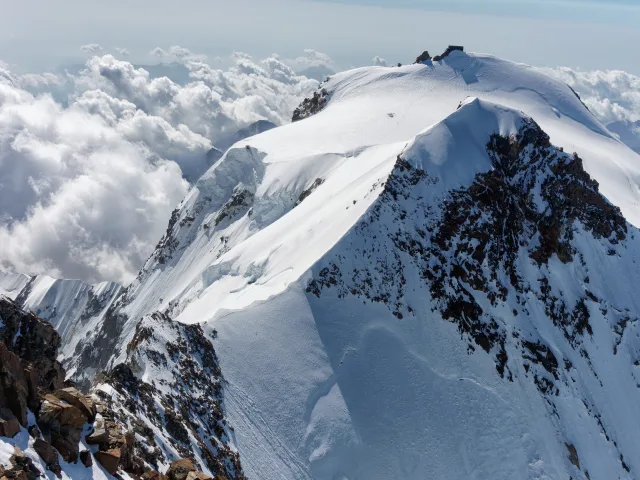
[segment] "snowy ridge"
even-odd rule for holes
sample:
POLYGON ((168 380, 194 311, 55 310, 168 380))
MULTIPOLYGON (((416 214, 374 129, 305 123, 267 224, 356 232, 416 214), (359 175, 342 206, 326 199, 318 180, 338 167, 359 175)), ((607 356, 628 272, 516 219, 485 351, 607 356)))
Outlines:
POLYGON ((14 299, 24 288, 30 282, 30 277, 23 274, 17 274, 9 272, 6 272, 0 269, 0 294, 12 299, 14 299))
MULTIPOLYGON (((468 188, 482 174, 495 170, 495 159, 487 148, 493 135, 503 139, 534 136, 522 145, 523 155, 534 155, 538 165, 550 164, 558 158, 572 166, 573 157, 553 149, 548 140, 526 116, 500 105, 470 99, 446 119, 418 134, 414 141, 364 149, 318 173, 305 177, 305 186, 313 191, 294 203, 295 194, 287 194, 289 211, 264 225, 250 215, 275 165, 265 158, 265 171, 254 163, 252 178, 258 179, 253 199, 234 214, 235 223, 210 225, 208 233, 234 232, 225 246, 210 250, 216 257, 211 266, 195 268, 192 282, 167 311, 186 323, 210 317, 219 333, 219 352, 228 385, 226 401, 231 424, 235 425, 243 466, 248 475, 271 471, 274 478, 330 478, 339 471, 348 478, 425 478, 464 478, 473 472, 482 477, 519 478, 534 475, 551 478, 567 473, 578 478, 605 471, 626 478, 632 440, 625 448, 607 432, 616 422, 614 415, 605 420, 600 406, 589 397, 599 373, 592 370, 589 349, 575 343, 573 321, 548 316, 547 308, 580 312, 586 295, 567 300, 566 305, 545 305, 557 295, 556 271, 546 272, 551 286, 530 280, 516 291, 536 290, 538 299, 512 298, 501 274, 492 288, 471 282, 488 296, 470 303, 501 317, 481 315, 468 325, 470 312, 462 308, 462 318, 433 287, 438 277, 420 281, 424 264, 411 265, 411 237, 392 236, 384 243, 378 243, 397 227, 402 232, 417 221, 423 233, 441 222, 439 205, 455 190, 468 188), (552 343, 537 330, 550 328, 541 324, 532 331, 524 317, 537 324, 545 317, 555 331, 552 343), (568 427, 577 423, 603 442, 589 443, 568 427), (558 371, 565 369, 587 386, 577 391, 558 371), (415 427, 416 419, 450 417, 450 421, 415 427), (576 401, 592 420, 580 422, 575 416, 576 401), (385 200, 394 194, 408 202, 389 207, 385 200), (574 450, 583 463, 578 467, 568 458, 574 450), (255 354, 266 346, 274 360, 255 354), (459 405, 452 410, 440 410, 439 404, 459 405), (589 452, 607 452, 608 461, 589 452), (267 442, 275 456, 261 450, 267 442), (461 451, 454 443, 470 441, 461 451), (374 412, 368 398, 377 398, 374 412), (426 332, 439 332, 430 341, 426 332), (508 465, 495 459, 510 457, 508 465), (416 372, 407 378, 398 372, 416 372), (564 402, 552 397, 562 393, 564 402)), ((200 236, 193 228, 200 220, 184 207, 180 215, 195 219, 174 230, 173 237, 191 235, 184 244, 178 240, 176 269, 180 272, 192 250, 202 252, 200 236)), ((626 225, 605 200, 601 207, 615 227, 594 227, 589 219, 578 218, 593 229, 604 228, 599 255, 609 258, 619 230, 626 237, 626 225)), ((545 212, 542 189, 546 176, 524 161, 506 169, 532 182, 533 211, 545 212)), ((223 159, 200 183, 200 193, 213 186, 206 178, 225 172, 224 163, 252 156, 253 148, 240 148, 223 159)), ((528 279, 538 267, 532 259, 522 262, 520 277, 528 279)), ((425 249, 441 240, 434 235, 419 250, 422 261, 433 262, 425 249)), ((207 220, 219 218, 228 203, 217 201, 207 220)), ((612 330, 601 342, 612 342, 620 318, 606 319, 612 330)), ((441 281, 448 281, 458 270, 445 263, 441 281)), ((282 199, 287 191, 277 190, 261 201, 282 199)), ((176 281, 154 280, 154 284, 175 287, 176 281)), ((630 303, 628 298, 615 300, 617 310, 630 303)), ((608 398, 621 409, 627 400, 608 398)), ((628 358, 618 361, 629 370, 633 362, 628 358)), ((634 381, 625 388, 638 395, 634 381)), ((276 182, 288 181, 280 169, 276 182)), ((540 246, 534 235, 531 241, 533 251, 540 246)), ((497 255, 520 258, 521 253, 497 255)), ((565 211, 559 217, 574 221, 565 211)))
POLYGON ((74 365, 78 363, 76 347, 78 342, 87 340, 103 321, 106 312, 122 290, 121 286, 113 282, 106 282, 90 285, 78 280, 55 279, 46 275, 30 276, 10 273, 0 270, 0 293, 16 301, 19 306, 32 312, 51 323, 62 338, 61 353, 63 357, 63 363, 69 375, 74 375, 74 365))
POLYGON ((117 365, 107 373, 102 373, 94 380, 101 395, 120 417, 128 419, 130 428, 137 432, 140 445, 138 454, 147 465, 156 470, 165 471, 171 462, 187 456, 195 461, 198 469, 214 477, 218 475, 240 480, 244 479, 233 440, 233 431, 228 425, 222 409, 222 376, 213 346, 199 325, 186 325, 171 321, 167 316, 157 313, 142 319, 136 326, 136 333, 127 347, 127 360, 117 365))
MULTIPOLYGON (((526 67, 488 56, 453 52, 441 61, 401 67, 370 67, 337 74, 320 87, 327 92, 309 117, 237 143, 201 178, 173 214, 166 233, 134 282, 97 318, 96 331, 77 348, 80 369, 103 369, 133 362, 130 347, 139 333, 140 319, 199 325, 213 342, 224 378, 222 408, 234 432, 228 443, 231 452, 237 447, 246 477, 263 479, 584 478, 640 479, 636 447, 640 443, 638 299, 633 287, 639 281, 640 157, 605 129, 567 86, 526 67)), ((139 381, 174 378, 143 356, 140 368, 130 368, 139 381)), ((174 335, 171 328, 158 333, 159 338, 174 335)))
MULTIPOLYGON (((350 200, 357 203, 347 214, 349 219, 323 247, 309 256, 311 264, 349 228, 367 208, 362 202, 369 188, 391 170, 393 160, 411 138, 427 126, 443 119, 471 94, 519 109, 534 117, 555 144, 580 154, 587 171, 596 177, 605 196, 621 208, 626 218, 633 222, 637 213, 639 168, 637 155, 607 132, 587 110, 569 87, 526 67, 490 57, 454 52, 443 61, 399 68, 371 67, 335 75, 324 87, 331 92, 331 100, 324 110, 308 119, 263 133, 235 146, 201 179, 176 212, 165 239, 130 289, 129 298, 135 303, 127 309, 134 317, 165 307, 172 301, 198 294, 219 271, 226 272, 230 264, 227 258, 218 258, 239 243, 252 254, 244 256, 237 247, 235 256, 243 256, 242 266, 220 297, 228 298, 229 290, 238 291, 238 284, 250 283, 255 291, 262 285, 253 278, 258 271, 265 279, 279 274, 280 290, 303 273, 288 257, 292 253, 279 248, 284 261, 282 267, 267 269, 262 265, 266 257, 273 265, 279 254, 267 253, 257 241, 243 242, 259 230, 270 251, 280 243, 272 237, 279 237, 286 226, 307 219, 312 224, 322 224, 315 207, 303 213, 304 203, 292 210, 302 193, 315 187, 337 203, 328 204, 323 197, 313 206, 325 205, 323 219, 339 222, 345 217, 335 215, 335 205, 344 203, 333 198, 338 192, 349 197, 348 187, 358 185, 364 191, 350 200), (224 202, 239 216, 239 222, 232 222, 219 211, 224 202), (159 254, 164 261, 165 252, 178 258, 160 266, 165 275, 159 276, 156 268, 159 254), (371 174, 371 182, 354 179, 364 166, 371 174), (283 222, 279 229, 266 228, 281 217, 283 222), (238 201, 245 189, 248 197, 238 201), (238 204, 234 207, 235 186, 238 204), (153 276, 149 281, 139 281, 147 276, 153 276), (336 183, 329 189, 329 181, 336 183)), ((296 239, 307 244, 322 235, 315 229, 296 239)))

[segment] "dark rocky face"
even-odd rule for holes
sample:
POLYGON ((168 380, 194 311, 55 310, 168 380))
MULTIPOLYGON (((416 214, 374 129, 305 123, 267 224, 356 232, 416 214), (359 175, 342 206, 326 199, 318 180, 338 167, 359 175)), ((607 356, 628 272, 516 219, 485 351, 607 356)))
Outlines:
POLYGON ((0 298, 0 355, 0 406, 9 409, 17 418, 22 426, 26 426, 27 407, 35 411, 39 405, 38 394, 41 389, 46 391, 62 387, 64 382, 64 371, 57 359, 60 337, 50 324, 32 314, 23 311, 13 302, 4 298, 0 298))
POLYGON ((431 56, 427 50, 424 51, 424 52, 417 57, 414 63, 416 64, 425 62, 431 60, 432 57, 431 56))
MULTIPOLYGON (((598 193, 598 184, 584 171, 580 157, 567 154, 551 145, 548 136, 530 119, 511 138, 493 134, 485 148, 493 166, 490 171, 478 174, 471 185, 448 192, 438 206, 425 203, 421 192, 440 181, 415 168, 400 156, 379 200, 356 229, 367 247, 353 252, 356 264, 364 267, 344 272, 338 260, 319 269, 306 290, 320 297, 325 289, 336 289, 339 296, 354 295, 370 301, 385 303, 398 319, 416 314, 404 298, 409 269, 416 269, 432 299, 434 307, 442 318, 455 324, 472 352, 478 347, 494 356, 498 374, 511 380, 505 346, 507 334, 500 321, 476 300, 481 295, 493 307, 506 302, 509 295, 515 295, 520 308, 512 310, 514 317, 526 309, 526 292, 534 292, 549 317, 578 349, 581 337, 591 333, 586 296, 573 307, 553 294, 542 270, 536 286, 524 280, 522 253, 538 266, 546 265, 553 256, 565 263, 580 261, 572 244, 575 229, 580 227, 612 249, 626 238, 628 227, 619 210, 598 193), (380 227, 381 218, 391 218, 398 229, 380 227)), ((527 362, 541 365, 545 372, 535 379, 541 390, 549 391, 561 363, 544 343, 517 340, 527 362)))
POLYGON ((318 91, 314 92, 313 96, 304 99, 300 106, 295 109, 292 118, 292 123, 314 115, 322 110, 327 104, 330 97, 329 92, 324 88, 322 88, 318 91))
POLYGON ((118 418, 129 418, 140 444, 136 454, 150 468, 157 469, 159 460, 166 464, 176 458, 158 443, 150 426, 157 427, 181 456, 191 458, 199 457, 205 460, 207 468, 222 478, 244 479, 238 455, 229 448, 230 429, 224 417, 222 406, 222 385, 223 379, 212 343, 199 325, 187 325, 172 321, 167 315, 158 312, 141 320, 136 327, 135 333, 126 348, 128 360, 96 378, 96 383, 107 383, 116 390, 118 396, 103 396, 104 400, 118 418), (155 380, 150 383, 140 380, 136 375, 141 363, 150 364, 167 373, 166 377, 155 380))
MULTIPOLYGON (((27 425, 27 408, 35 413, 37 425, 29 426, 30 435, 35 439, 34 447, 49 469, 57 476, 62 475, 58 454, 67 462, 76 462, 79 458, 86 467, 92 464, 91 452, 78 450, 85 430, 90 430, 84 439, 88 444, 98 446, 94 457, 109 473, 116 474, 120 469, 132 475, 163 479, 158 472, 159 462, 166 463, 180 460, 163 446, 167 440, 184 458, 204 458, 206 465, 194 465, 185 473, 197 480, 210 478, 199 471, 205 466, 220 478, 240 480, 244 478, 238 455, 229 448, 230 429, 224 417, 222 407, 222 376, 213 345, 199 325, 184 325, 174 322, 166 315, 157 313, 140 321, 133 338, 126 348, 129 360, 96 377, 95 384, 107 384, 115 390, 116 395, 107 395, 102 388, 94 388, 84 395, 65 379, 65 371, 57 361, 60 338, 49 323, 21 309, 10 300, 0 299, 0 429, 0 435, 13 436, 27 425), (171 380, 158 379, 158 384, 145 382, 136 377, 133 370, 140 368, 136 362, 143 360, 163 369, 171 380), (166 438, 159 441, 151 426, 159 428, 166 438)), ((33 473, 29 464, 17 464, 6 474, 18 477, 33 473)), ((100 345, 103 352, 108 350, 108 345, 100 345)), ((27 458, 18 452, 16 459, 27 458)))
MULTIPOLYGON (((573 389, 574 365, 565 355, 584 365, 596 383, 601 381, 588 353, 594 329, 592 313, 596 308, 604 318, 597 319, 612 330, 614 356, 626 332, 638 320, 629 309, 598 298, 589 291, 589 272, 596 272, 607 256, 623 255, 637 231, 626 223, 619 210, 598 193, 598 184, 584 171, 581 158, 552 146, 547 135, 530 119, 512 136, 491 135, 485 149, 492 168, 476 175, 470 184, 432 197, 442 179, 415 167, 400 155, 382 193, 357 226, 314 268, 307 294, 357 298, 366 303, 383 303, 400 322, 419 322, 425 313, 409 303, 421 294, 420 304, 432 308, 425 314, 454 324, 470 353, 488 354, 494 362, 497 374, 506 381, 529 379, 539 392, 551 415, 560 418, 555 400, 573 389), (547 318, 535 318, 535 324, 556 327, 560 341, 553 343, 529 325, 534 315, 547 318), (590 258, 580 252, 588 248, 590 258)), ((613 450, 618 448, 615 435, 608 431, 590 397, 580 398, 613 450)), ((621 468, 630 470, 620 452, 621 468)))

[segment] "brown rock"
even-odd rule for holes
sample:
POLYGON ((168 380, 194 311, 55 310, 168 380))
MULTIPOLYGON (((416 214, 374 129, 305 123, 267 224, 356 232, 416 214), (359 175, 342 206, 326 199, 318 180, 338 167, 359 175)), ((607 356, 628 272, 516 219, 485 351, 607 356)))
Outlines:
POLYGON ((51 424, 57 421, 60 425, 68 425, 79 428, 82 428, 88 417, 85 413, 76 407, 68 403, 62 401, 53 394, 46 394, 43 401, 40 409, 38 421, 51 424))
POLYGON ((167 476, 155 470, 150 470, 152 471, 148 471, 141 475, 141 479, 144 480, 167 480, 167 476))
POLYGON ((82 450, 79 454, 79 456, 80 460, 85 467, 91 467, 93 464, 91 452, 88 450, 82 450))
POLYGON ((57 449, 65 461, 72 462, 77 461, 79 450, 78 445, 81 438, 82 428, 87 419, 85 413, 76 407, 61 400, 52 394, 45 394, 38 416, 38 424, 42 431, 46 439, 50 440, 51 445, 57 449))
POLYGON ((56 476, 56 477, 61 478, 62 474, 62 469, 59 463, 55 463, 53 464, 48 466, 49 470, 53 472, 56 476))
POLYGON ((421 55, 417 57, 415 62, 416 64, 425 62, 431 60, 431 57, 428 51, 424 51, 421 55))
POLYGON ((120 428, 116 423, 111 421, 106 421, 106 427, 108 435, 108 444, 110 448, 117 448, 125 446, 127 442, 126 437, 122 432, 120 428))
POLYGON ((135 443, 135 435, 133 431, 127 431, 124 435, 120 435, 116 443, 111 445, 112 448, 117 447, 121 449, 121 455, 120 468, 126 472, 135 476, 141 476, 146 470, 144 462, 140 457, 140 452, 136 452, 135 443))
POLYGON ((99 451, 95 453, 95 457, 98 462, 104 467, 107 472, 113 475, 117 472, 120 460, 121 453, 120 449, 116 448, 105 451, 99 451))
POLYGON ((90 435, 86 436, 86 440, 88 444, 93 445, 97 445, 106 444, 109 439, 109 435, 105 423, 104 419, 100 419, 95 422, 93 431, 90 435))
POLYGON ((40 402, 38 397, 38 393, 40 378, 39 374, 34 365, 22 359, 23 375, 27 389, 27 397, 26 399, 27 405, 32 411, 36 411, 39 407, 40 402))
POLYGON ((187 475, 186 480, 212 480, 214 479, 210 476, 205 474, 205 473, 197 471, 192 471, 187 475))
POLYGON ((34 480, 42 474, 33 464, 30 458, 23 453, 19 447, 15 446, 14 449, 14 453, 9 460, 12 466, 12 469, 5 472, 5 476, 13 480, 19 479, 20 480, 34 480))
MULTIPOLYGON (((0 300, 0 313, 5 324, 0 331, 0 341, 4 343, 7 349, 22 360, 22 370, 29 370, 30 366, 35 373, 28 371, 20 376, 26 381, 30 376, 31 388, 25 386, 27 396, 25 396, 33 408, 37 399, 37 391, 33 384, 37 375, 37 385, 47 391, 62 387, 65 375, 60 363, 56 360, 61 339, 51 324, 30 313, 26 312, 9 299, 4 298, 0 300)), ((14 411, 20 421, 22 417, 14 411)))
POLYGON ((90 422, 94 420, 96 412, 92 400, 84 395, 72 386, 67 388, 60 389, 55 392, 56 397, 72 405, 82 411, 90 422))
POLYGON ((31 480, 27 472, 28 471, 22 470, 12 469, 5 472, 5 477, 2 477, 8 480, 31 480))
POLYGON ((5 407, 10 409, 17 418, 22 427, 27 425, 27 408, 28 388, 26 380, 23 374, 23 370, 20 359, 17 355, 9 350, 4 342, 0 342, 0 407, 5 407))
POLYGON ((62 471, 58 459, 58 453, 52 445, 47 442, 39 438, 35 440, 33 445, 35 450, 45 463, 50 471, 52 471, 56 476, 60 477, 62 471))
POLYGON ((39 429, 36 425, 30 425, 27 430, 30 436, 35 439, 41 437, 41 433, 39 429))
POLYGON ((81 435, 81 431, 74 430, 67 432, 62 431, 60 432, 52 432, 51 439, 51 443, 61 455, 65 461, 74 463, 77 461, 79 452, 79 447, 78 447, 81 435))
POLYGON ((45 441, 41 439, 35 439, 33 446, 35 451, 42 459, 45 463, 47 465, 58 462, 58 453, 52 445, 45 441))
POLYGON ((10 462, 13 467, 23 465, 29 459, 26 456, 18 446, 14 446, 14 453, 10 458, 10 462))
POLYGON ((197 470, 196 469, 194 463, 191 459, 185 458, 174 461, 171 463, 167 471, 166 475, 168 478, 168 480, 186 480, 189 473, 197 470))
POLYGON ((6 408, 0 408, 0 436, 8 437, 11 438, 20 432, 21 426, 16 417, 10 409, 6 408))

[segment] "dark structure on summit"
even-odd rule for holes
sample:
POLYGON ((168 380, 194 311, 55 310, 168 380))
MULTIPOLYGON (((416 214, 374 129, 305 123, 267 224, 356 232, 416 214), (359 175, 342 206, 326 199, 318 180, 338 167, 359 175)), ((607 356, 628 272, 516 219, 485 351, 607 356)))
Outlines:
POLYGON ((460 51, 464 52, 464 46, 449 45, 447 49, 443 54, 444 57, 454 51, 460 51))
POLYGON ((430 60, 439 61, 446 57, 454 51, 460 51, 464 52, 464 46, 450 45, 445 51, 445 52, 432 58, 428 51, 424 51, 421 55, 417 57, 416 61, 413 63, 423 63, 430 60))

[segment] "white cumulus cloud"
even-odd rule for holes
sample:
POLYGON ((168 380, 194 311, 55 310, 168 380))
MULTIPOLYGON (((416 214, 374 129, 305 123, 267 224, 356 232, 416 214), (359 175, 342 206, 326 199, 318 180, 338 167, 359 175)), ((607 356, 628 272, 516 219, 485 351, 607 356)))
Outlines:
POLYGON ((543 72, 556 77, 570 85, 580 96, 582 100, 594 115, 625 143, 630 147, 640 153, 640 77, 618 70, 605 70, 585 71, 563 67, 556 68, 540 68, 543 72))
POLYGON ((314 67, 324 67, 330 69, 334 69, 335 65, 331 57, 324 53, 311 49, 304 49, 304 55, 286 61, 287 64, 291 66, 294 70, 299 71, 314 67))
POLYGON ((387 61, 379 56, 375 56, 372 60, 372 64, 375 66, 381 66, 385 67, 389 65, 388 64, 387 61))
POLYGON ((45 95, 36 97, 6 84, 0 86, 0 202, 2 209, 0 220, 0 241, 3 245, 0 257, 2 264, 30 273, 45 272, 58 276, 91 280, 111 279, 126 282, 149 253, 150 246, 162 232, 161 225, 171 209, 187 191, 188 183, 182 179, 178 164, 159 157, 143 143, 133 141, 98 115, 89 113, 78 104, 65 109, 45 95))
POLYGON ((628 73, 623 71, 611 70, 582 71, 565 67, 559 67, 551 69, 547 68, 541 70, 564 81, 577 91, 591 111, 606 123, 622 120, 628 120, 635 121, 640 120, 640 77, 628 73))
POLYGON ((128 49, 124 48, 120 48, 116 47, 114 50, 118 55, 126 57, 126 56, 130 56, 130 53, 128 49))
POLYGON ((225 70, 213 68, 204 58, 177 46, 163 52, 189 70, 191 81, 184 85, 177 84, 165 77, 152 78, 148 72, 111 55, 93 56, 79 75, 32 74, 19 76, 0 63, 0 244, 0 266, 27 273, 47 273, 58 277, 79 278, 89 281, 112 280, 126 283, 133 278, 163 233, 172 210, 188 191, 190 181, 194 181, 210 166, 208 152, 216 145, 257 120, 268 120, 280 124, 290 121, 291 113, 303 98, 317 88, 319 82, 296 75, 291 68, 275 58, 256 60, 245 54, 233 55, 233 65, 225 70))

